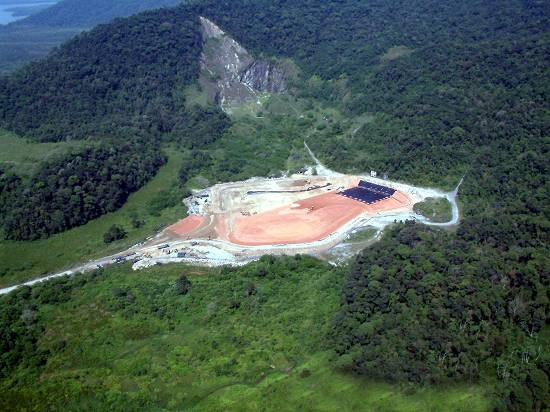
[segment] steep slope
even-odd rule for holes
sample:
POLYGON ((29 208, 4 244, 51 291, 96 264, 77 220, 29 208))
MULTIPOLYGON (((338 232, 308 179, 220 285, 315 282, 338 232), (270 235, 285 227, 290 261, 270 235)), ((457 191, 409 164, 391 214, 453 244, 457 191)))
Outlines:
MULTIPOLYGON (((176 139, 182 146, 201 147, 217 139, 228 124, 228 119, 218 109, 186 107, 183 90, 198 79, 202 40, 198 17, 191 17, 182 9, 171 11, 164 9, 116 21, 80 35, 53 53, 42 62, 32 65, 0 80, 0 125, 34 140, 45 141, 83 140, 87 142, 82 149, 45 162, 33 177, 3 195, 0 221, 4 226, 4 237, 15 240, 36 239, 72 228, 120 207, 131 193, 147 182, 164 162, 164 157, 158 153, 161 138, 176 139)), ((14 178, 9 173, 1 179, 10 181, 14 178)))
POLYGON ((262 93, 280 93, 286 89, 287 75, 283 66, 272 61, 253 58, 248 51, 211 21, 201 16, 201 31, 204 43, 201 59, 201 69, 206 72, 201 78, 201 85, 208 90, 212 101, 217 102, 226 112, 231 112, 232 108, 250 102, 256 103, 261 109, 260 97, 262 93))
POLYGON ((98 136, 111 131, 113 123, 119 126, 138 124, 164 131, 170 130, 183 118, 184 102, 177 96, 178 90, 197 79, 202 43, 198 19, 189 18, 181 8, 173 11, 163 10, 142 14, 132 18, 119 20, 81 35, 63 46, 38 64, 32 65, 0 81, 0 126, 31 137, 50 141, 98 136))
POLYGON ((483 2, 472 0, 459 3, 428 1, 329 1, 319 4, 315 1, 260 1, 231 4, 201 3, 200 12, 228 32, 247 49, 272 55, 292 57, 310 76, 317 75, 327 82, 311 80, 307 93, 341 107, 348 115, 377 114, 375 120, 352 136, 340 132, 340 139, 333 139, 332 131, 316 136, 316 142, 322 143, 328 165, 366 170, 373 169, 389 173, 395 177, 421 179, 426 183, 438 182, 451 175, 456 182, 479 151, 480 146, 508 140, 511 135, 540 135, 544 125, 542 104, 550 92, 544 68, 548 60, 548 37, 550 6, 544 2, 483 2), (532 100, 533 106, 510 103, 523 98, 532 100), (390 50, 407 50, 391 59, 386 58, 390 50))

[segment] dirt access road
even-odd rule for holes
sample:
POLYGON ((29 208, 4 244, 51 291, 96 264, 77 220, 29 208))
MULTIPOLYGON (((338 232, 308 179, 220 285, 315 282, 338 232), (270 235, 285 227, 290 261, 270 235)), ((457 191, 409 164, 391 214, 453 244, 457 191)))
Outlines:
POLYGON ((135 245, 128 250, 82 264, 70 269, 0 290, 0 294, 8 293, 22 285, 32 285, 52 278, 90 271, 101 267, 126 261, 133 261, 134 270, 158 264, 177 262, 208 266, 245 264, 266 254, 310 254, 318 256, 341 243, 357 228, 368 226, 381 230, 395 221, 412 219, 429 224, 434 224, 413 212, 412 205, 429 197, 445 197, 452 203, 453 220, 436 226, 457 225, 459 217, 456 195, 460 184, 454 191, 446 193, 433 189, 416 187, 397 182, 392 182, 361 175, 353 176, 336 173, 323 166, 311 153, 315 162, 317 175, 298 175, 277 179, 255 178, 244 181, 216 185, 198 193, 185 201, 194 214, 176 223, 144 243, 135 245), (369 205, 337 195, 338 190, 356 185, 359 179, 366 180, 396 189, 396 195, 383 201, 369 205))

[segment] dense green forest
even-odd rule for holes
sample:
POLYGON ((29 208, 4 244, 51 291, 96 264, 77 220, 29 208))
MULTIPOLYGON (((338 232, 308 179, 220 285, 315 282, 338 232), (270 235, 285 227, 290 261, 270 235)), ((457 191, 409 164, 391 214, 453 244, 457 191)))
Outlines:
POLYGON ((36 141, 65 141, 79 139, 103 142, 104 148, 99 151, 87 148, 77 153, 72 152, 46 164, 30 180, 21 182, 19 189, 10 194, 14 201, 2 201, 4 235, 7 239, 26 240, 47 236, 79 225, 122 206, 128 195, 138 189, 152 177, 162 163, 159 148, 160 141, 176 141, 183 147, 202 147, 215 141, 229 125, 229 119, 217 108, 186 107, 183 90, 198 77, 199 56, 202 46, 197 20, 186 18, 186 12, 181 9, 175 11, 161 10, 114 22, 78 36, 37 64, 30 65, 8 77, 0 78, 0 125, 36 141))
POLYGON ((71 278, 63 278, 31 288, 22 288, 7 296, 0 297, 0 391, 0 410, 129 410, 222 411, 295 410, 307 411, 439 410, 443 403, 448 411, 486 411, 492 403, 482 387, 465 383, 449 388, 422 388, 369 381, 338 372, 329 364, 327 335, 331 327, 331 320, 338 307, 338 295, 344 279, 343 270, 306 256, 275 258, 267 256, 242 268, 194 268, 172 264, 134 273, 127 264, 71 278))
POLYGON ((342 308, 336 316, 332 333, 340 366, 366 375, 396 381, 409 380, 414 382, 439 383, 461 380, 478 380, 482 374, 494 375, 503 367, 515 372, 514 379, 504 379, 497 385, 502 407, 519 410, 543 409, 550 406, 549 387, 550 355, 546 350, 536 353, 536 345, 544 345, 542 338, 535 338, 546 326, 550 309, 550 258, 542 251, 532 253, 527 266, 510 256, 503 256, 498 250, 482 249, 461 234, 457 236, 410 222, 388 233, 382 240, 363 252, 351 266, 349 278, 343 290, 342 308), (526 362, 521 358, 525 353, 533 359, 526 362))
POLYGON ((14 240, 31 240, 57 233, 85 223, 107 212, 112 212, 122 206, 130 194, 138 189, 152 177, 165 160, 153 145, 140 141, 113 145, 103 144, 97 147, 88 147, 78 152, 65 155, 44 164, 25 186, 13 184, 15 177, 9 175, 5 177, 6 195, 8 199, 0 203, 2 209, 5 237, 14 240))
POLYGON ((61 47, 40 63, 30 65, 8 77, 0 78, 0 126, 42 141, 55 141, 67 139, 100 138, 104 135, 112 135, 116 128, 133 126, 165 132, 171 130, 184 116, 185 104, 181 91, 198 76, 201 42, 198 20, 187 18, 183 9, 173 11, 165 10, 145 13, 128 19, 122 19, 78 36, 61 47))
MULTIPOLYGON (((550 232, 550 117, 548 111, 550 80, 548 75, 550 3, 535 1, 404 1, 303 0, 205 1, 172 9, 150 12, 112 23, 77 37, 43 61, 0 80, 0 125, 40 141, 88 139, 115 147, 125 145, 126 129, 150 141, 154 152, 161 142, 175 142, 186 149, 179 175, 181 183, 196 187, 221 180, 248 177, 255 173, 271 174, 295 153, 304 137, 323 161, 339 171, 375 170, 392 178, 450 189, 465 175, 459 194, 462 218, 457 230, 446 232, 408 223, 395 226, 378 243, 362 252, 351 265, 326 275, 319 305, 313 305, 307 315, 319 317, 302 325, 303 331, 316 331, 315 350, 321 345, 331 352, 331 370, 418 387, 433 385, 459 385, 465 382, 486 386, 497 410, 540 411, 550 408, 549 390, 550 232), (207 16, 255 54, 291 58, 300 69, 299 78, 291 84, 292 101, 298 109, 277 115, 266 110, 265 118, 228 118, 217 109, 187 105, 184 89, 198 77, 200 48, 197 15, 207 16), (330 311, 322 304, 328 290, 341 290, 341 300, 330 297, 330 311)), ((3 336, 8 336, 2 357, 6 386, 21 373, 38 374, 70 359, 62 344, 39 339, 42 323, 33 305, 44 303, 55 312, 56 302, 42 302, 39 295, 69 292, 58 304, 70 306, 73 297, 87 303, 95 288, 88 278, 66 281, 69 286, 82 281, 81 290, 65 285, 22 290, 12 297, 15 310, 2 318, 3 336), (39 325, 37 335, 20 336, 24 320, 39 325)), ((54 175, 59 163, 51 162, 26 182, 7 170, 0 175, 0 207, 18 205, 4 216, 21 216, 12 226, 20 238, 34 237, 34 222, 45 218, 27 212, 46 213, 54 232, 72 226, 72 212, 84 210, 86 192, 71 183, 72 172, 54 175), (59 219, 46 205, 50 200, 69 209, 59 219), (29 190, 36 185, 38 190, 10 202, 10 192, 29 190), (74 197, 75 210, 64 201, 74 197)), ((293 283, 307 282, 307 277, 326 270, 307 258, 276 261, 265 258, 259 263, 221 273, 241 284, 238 290, 223 291, 226 311, 249 309, 262 281, 254 278, 285 272, 293 283)), ((207 282, 191 277, 191 291, 182 298, 164 285, 151 294, 113 285, 97 310, 120 311, 120 325, 175 312, 177 299, 191 299, 207 282)), ((117 202, 110 193, 90 191, 93 205, 119 205, 133 188, 119 186, 117 202)), ((231 374, 239 368, 240 351, 214 366, 218 375, 231 374)), ((169 317, 152 327, 151 337, 168 335, 177 328, 169 317)), ((117 402, 127 402, 134 386, 121 379, 117 402)), ((233 338, 226 336, 202 341, 215 350, 233 338)), ((287 345, 274 345, 270 349, 304 360, 287 345)), ((131 365, 136 381, 149 374, 139 365, 131 365)), ((210 319, 210 306, 204 302, 196 317, 210 319)), ((136 400, 151 409, 164 401, 146 398, 136 400)), ((95 176, 100 186, 111 182, 77 169, 74 175, 95 176)), ((266 312, 266 328, 273 327, 274 312, 266 312)), ((245 368, 237 373, 241 381, 252 382, 245 368)), ((94 401, 109 403, 103 387, 94 401)), ((297 323, 286 323, 282 323, 302 337, 297 323)), ((146 161, 139 166, 146 174, 155 172, 146 161)), ((295 304, 309 299, 302 294, 291 301, 295 304)), ((32 399, 43 399, 45 393, 35 392, 32 399)), ((144 175, 130 181, 144 183, 144 175)))

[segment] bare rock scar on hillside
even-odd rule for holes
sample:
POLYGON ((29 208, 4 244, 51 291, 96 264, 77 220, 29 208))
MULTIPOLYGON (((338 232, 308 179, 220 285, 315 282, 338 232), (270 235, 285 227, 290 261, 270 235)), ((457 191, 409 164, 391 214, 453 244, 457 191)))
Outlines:
POLYGON ((274 60, 262 59, 256 59, 240 44, 207 18, 200 17, 204 45, 201 60, 201 85, 208 93, 211 100, 220 105, 223 110, 230 113, 232 109, 246 103, 256 103, 260 105, 260 98, 263 93, 280 93, 286 91, 288 74, 284 65, 274 60))

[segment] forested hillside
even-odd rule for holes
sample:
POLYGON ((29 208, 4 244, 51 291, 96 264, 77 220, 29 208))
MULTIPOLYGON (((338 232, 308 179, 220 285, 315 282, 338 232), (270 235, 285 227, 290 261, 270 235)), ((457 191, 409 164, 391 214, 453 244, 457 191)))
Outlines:
POLYGON ((373 377, 394 381, 408 381, 427 383, 441 383, 485 379, 495 382, 500 408, 524 411, 550 406, 549 387, 550 352, 539 347, 547 342, 550 305, 548 295, 550 288, 550 260, 544 249, 517 250, 513 254, 490 248, 481 248, 462 233, 454 235, 416 225, 411 222, 391 231, 383 240, 363 252, 352 265, 347 283, 343 288, 342 307, 335 319, 332 334, 339 367, 373 377))
POLYGON ((406 228, 372 250, 366 250, 354 265, 343 294, 342 310, 334 322, 339 365, 363 374, 389 379, 438 382, 453 379, 480 379, 482 368, 497 380, 503 409, 528 410, 548 407, 548 353, 527 364, 513 353, 523 350, 529 357, 548 321, 550 262, 543 257, 549 254, 550 189, 549 178, 550 121, 547 110, 550 95, 549 60, 549 3, 530 1, 482 2, 382 1, 260 2, 204 4, 201 11, 251 49, 293 58, 305 72, 299 95, 320 100, 342 111, 347 118, 368 118, 360 128, 350 129, 339 121, 310 135, 308 141, 328 164, 340 170, 378 170, 394 178, 432 185, 453 186, 463 174, 466 181, 459 192, 465 215, 456 234, 431 233, 415 227, 406 228))
POLYGON ((199 10, 252 50, 292 57, 312 77, 303 93, 340 107, 349 117, 367 112, 374 116, 373 120, 354 133, 334 127, 311 137, 312 141, 323 146, 324 157, 330 164, 360 170, 377 169, 395 177, 438 184, 457 180, 492 145, 499 152, 498 142, 505 141, 511 145, 540 144, 546 127, 543 106, 550 92, 547 72, 549 38, 547 34, 550 6, 546 3, 531 1, 484 2, 473 0, 457 3, 434 1, 328 1, 321 4, 315 1, 293 2, 280 0, 275 2, 260 1, 239 3, 227 2, 214 7, 213 3, 203 3, 199 10))
MULTIPOLYGON (((484 1, 291 0, 208 1, 144 14, 115 22, 79 36, 44 60, 0 81, 0 126, 42 141, 85 138, 117 146, 134 134, 149 141, 156 150, 159 141, 178 142, 189 150, 180 174, 183 184, 208 167, 211 181, 240 176, 247 164, 268 163, 291 150, 293 140, 304 138, 324 162, 340 171, 374 170, 411 183, 451 188, 464 176, 459 195, 462 216, 457 230, 446 232, 409 223, 396 226, 376 245, 362 252, 350 266, 346 282, 323 285, 342 288, 340 308, 331 312, 332 326, 319 340, 333 351, 332 368, 370 378, 415 385, 475 383, 486 387, 498 410, 541 411, 550 407, 550 368, 548 348, 550 287, 550 190, 549 41, 550 3, 530 0, 484 1), (183 91, 199 73, 198 15, 205 15, 255 54, 292 59, 302 72, 289 91, 302 103, 303 112, 273 116, 257 127, 256 117, 234 118, 237 127, 224 134, 230 122, 217 108, 187 107, 183 91), (314 111, 338 113, 340 120, 314 125, 314 111), (261 140, 261 151, 242 144, 239 133, 261 140), (283 125, 285 115, 297 117, 283 125)), ((0 196, 0 205, 19 205, 9 214, 25 238, 32 238, 34 223, 23 221, 27 215, 60 230, 71 226, 72 210, 53 223, 39 215, 53 197, 55 205, 74 200, 78 210, 85 210, 87 192, 78 187, 80 171, 54 174, 60 162, 46 165, 16 203, 8 199, 20 185, 17 175, 2 175, 0 183, 9 194, 0 196)), ((308 274, 308 262, 290 262, 284 273, 308 274)), ((110 205, 111 194, 90 191, 93 205, 110 205)), ((134 305, 135 294, 116 290, 120 305, 134 305)), ((225 359, 218 369, 222 375, 239 361, 225 359)), ((154 328, 160 337, 175 327, 169 322, 154 328)), ((248 281, 253 265, 232 274, 248 281)), ((236 297, 227 306, 236 311, 243 302, 236 297)), ((95 176, 100 187, 114 183, 100 176, 95 176)), ((201 317, 213 310, 218 306, 205 303, 201 317)), ((154 173, 151 163, 144 162, 143 174, 154 173)), ((208 347, 218 347, 219 341, 204 338, 208 347)), ((162 308, 156 302, 150 311, 162 313, 162 308)), ((252 288, 237 293, 252 297, 252 288)), ((123 188, 114 195, 126 196, 123 188)))
POLYGON ((183 2, 179 0, 118 0, 114 1, 102 0, 64 0, 29 17, 5 26, 0 26, 0 73, 45 56, 51 49, 85 29, 90 29, 99 24, 108 22, 118 17, 126 17, 146 10, 164 7, 171 7, 183 2))
POLYGON ((198 78, 199 60, 202 47, 198 18, 189 18, 186 9, 156 11, 117 21, 78 36, 43 60, 0 80, 0 126, 37 141, 61 141, 83 139, 113 147, 108 155, 105 149, 97 153, 88 148, 80 152, 73 152, 45 165, 30 181, 21 183, 19 189, 10 195, 15 201, 3 203, 5 237, 18 240, 39 238, 77 226, 121 206, 130 193, 140 188, 160 167, 159 144, 161 140, 175 140, 182 146, 201 147, 216 140, 228 125, 228 118, 217 108, 186 107, 184 89, 198 78), (63 169, 64 164, 74 164, 73 159, 89 159, 77 165, 76 170, 63 169), (116 164, 115 169, 105 172, 107 164, 116 164), (69 174, 58 173, 59 168, 69 174))
POLYGON ((42 141, 76 139, 113 133, 113 127, 135 126, 163 131, 170 131, 175 123, 183 117, 184 103, 182 96, 177 95, 185 85, 197 78, 201 45, 198 20, 187 18, 183 9, 177 11, 164 11, 150 12, 128 19, 122 19, 76 37, 41 62, 28 66, 11 76, 0 79, 0 126, 42 141))

